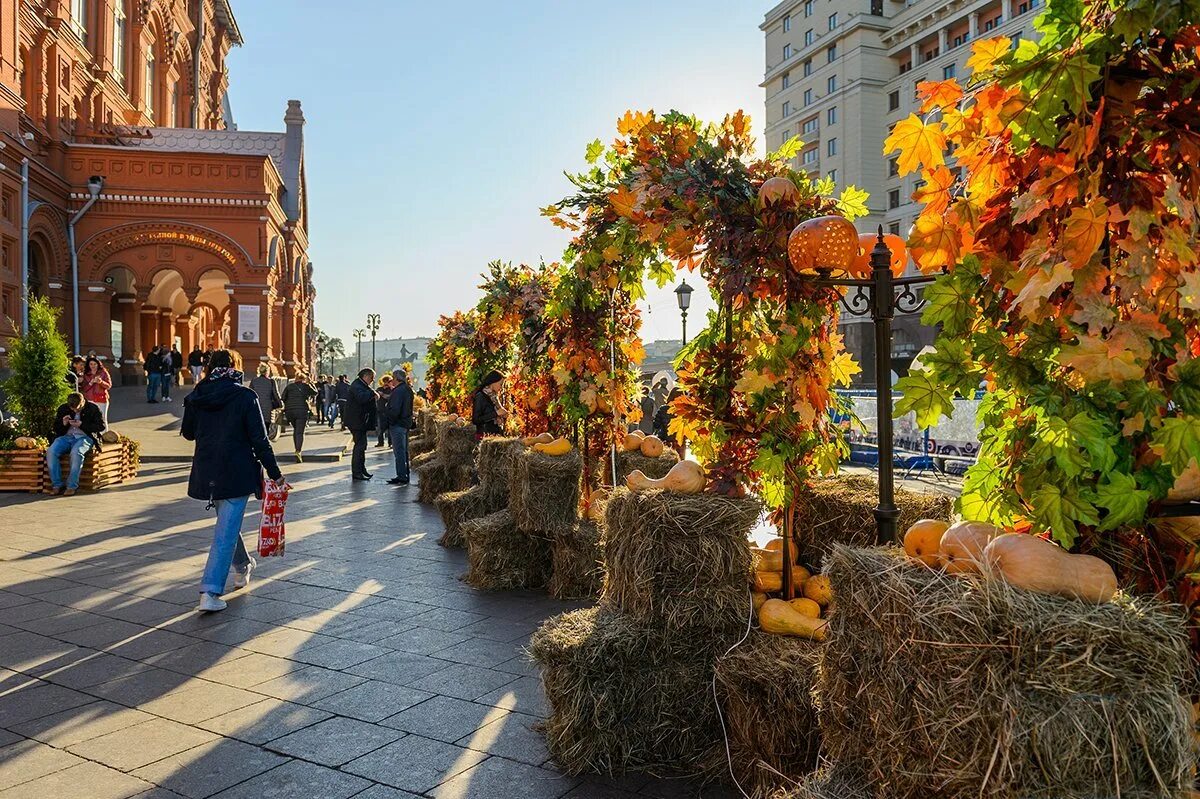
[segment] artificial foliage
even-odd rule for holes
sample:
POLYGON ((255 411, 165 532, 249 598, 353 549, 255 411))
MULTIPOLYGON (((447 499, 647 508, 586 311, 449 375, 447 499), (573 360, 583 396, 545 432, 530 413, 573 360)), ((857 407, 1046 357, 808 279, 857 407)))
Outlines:
POLYGON ((57 318, 60 311, 52 306, 46 298, 32 298, 29 304, 29 321, 28 332, 10 339, 8 353, 10 376, 4 383, 9 412, 16 417, 20 434, 34 437, 51 436, 56 409, 64 402, 70 389, 64 378, 69 370, 68 344, 58 330, 57 318))
POLYGON ((426 360, 428 365, 426 380, 427 399, 438 409, 470 418, 472 390, 468 382, 468 375, 474 355, 472 347, 478 322, 474 310, 467 312, 457 311, 448 316, 440 316, 438 323, 438 332, 427 346, 426 360))
POLYGON ((550 342, 546 309, 556 287, 560 273, 560 265, 542 263, 537 268, 524 265, 518 267, 510 284, 507 298, 515 318, 514 352, 509 372, 508 387, 511 434, 529 437, 546 431, 560 436, 566 430, 562 414, 557 411, 558 384, 551 375, 552 364, 548 356, 550 342))
POLYGON ((941 327, 933 353, 896 386, 905 395, 896 407, 928 425, 950 411, 954 395, 970 397, 982 383, 989 389, 980 411, 981 456, 967 474, 960 508, 967 516, 1049 533, 1064 546, 1111 551, 1130 550, 1160 588, 1170 571, 1156 546, 1136 543, 1126 527, 1142 525, 1185 469, 1200 458, 1200 359, 1197 196, 1200 186, 1200 2, 1050 0, 1035 22, 1041 40, 988 39, 973 44, 970 79, 920 84, 923 112, 897 124, 884 149, 898 154, 900 174, 919 171, 924 182, 914 198, 924 205, 908 242, 917 263, 927 273, 944 272, 926 292, 925 322, 941 327))

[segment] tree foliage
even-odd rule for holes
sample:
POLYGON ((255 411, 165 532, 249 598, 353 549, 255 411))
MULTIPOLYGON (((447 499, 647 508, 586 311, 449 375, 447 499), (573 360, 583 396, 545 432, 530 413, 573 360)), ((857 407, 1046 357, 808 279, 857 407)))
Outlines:
POLYGON ((57 329, 57 318, 60 311, 52 306, 46 298, 35 298, 30 300, 28 333, 10 339, 8 355, 11 375, 5 382, 5 391, 8 397, 9 411, 18 418, 22 433, 31 436, 51 436, 56 410, 65 400, 70 388, 64 380, 69 368, 68 344, 57 329))

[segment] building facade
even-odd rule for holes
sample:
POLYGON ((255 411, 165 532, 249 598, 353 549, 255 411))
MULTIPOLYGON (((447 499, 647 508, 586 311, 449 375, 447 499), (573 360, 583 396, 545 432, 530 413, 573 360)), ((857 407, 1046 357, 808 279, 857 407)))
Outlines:
POLYGON ((93 352, 118 368, 125 382, 138 382, 143 354, 158 344, 208 348, 234 346, 251 368, 267 362, 278 375, 311 368, 314 290, 308 248, 303 147, 304 117, 298 100, 287 103, 283 133, 237 131, 230 117, 226 55, 243 40, 228 0, 0 0, 0 329, 0 349, 22 324, 27 297, 45 296, 61 309, 60 328, 76 352, 93 352))
MULTIPOLYGON (((784 0, 771 9, 760 26, 765 36, 766 146, 771 151, 796 136, 805 143, 793 166, 815 177, 831 177, 840 189, 851 184, 870 192, 869 216, 855 222, 861 232, 878 228, 905 238, 920 209, 911 199, 920 178, 917 173, 900 177, 895 159, 882 156, 882 144, 894 124, 919 110, 915 92, 918 82, 966 77, 971 41, 1003 35, 1015 40, 1033 36, 1032 22, 1045 0, 784 0)), ((921 348, 932 342, 933 333, 912 316, 896 318, 892 371, 902 375, 921 348)), ((848 346, 860 357, 863 385, 874 385, 874 347, 869 320, 843 324, 848 346)))

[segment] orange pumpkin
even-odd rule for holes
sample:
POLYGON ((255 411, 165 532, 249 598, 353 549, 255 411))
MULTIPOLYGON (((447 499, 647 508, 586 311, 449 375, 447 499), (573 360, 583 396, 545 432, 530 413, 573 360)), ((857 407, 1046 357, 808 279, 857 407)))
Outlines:
POLYGON ((760 188, 758 193, 760 204, 764 207, 771 206, 782 203, 794 204, 799 198, 799 190, 793 181, 788 178, 777 176, 766 180, 760 188))
POLYGON ((789 262, 797 272, 806 272, 818 269, 829 269, 835 272, 844 272, 850 268, 858 254, 859 248, 858 234, 852 223, 840 216, 830 215, 807 220, 799 224, 789 236, 788 245, 789 262))
MULTIPOLYGON (((871 253, 878 240, 877 234, 862 234, 859 238, 859 245, 858 255, 848 271, 855 277, 864 278, 869 277, 872 273, 872 267, 870 261, 871 253)), ((905 241, 901 238, 893 234, 886 234, 883 241, 891 253, 890 265, 893 276, 898 278, 902 276, 907 268, 908 256, 905 241)))

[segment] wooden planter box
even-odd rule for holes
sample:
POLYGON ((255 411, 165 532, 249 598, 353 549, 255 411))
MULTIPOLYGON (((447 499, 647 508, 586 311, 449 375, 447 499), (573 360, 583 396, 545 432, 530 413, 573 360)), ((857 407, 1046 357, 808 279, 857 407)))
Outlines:
POLYGON ((38 492, 42 490, 46 470, 44 449, 26 449, 24 450, 0 450, 0 491, 15 491, 38 492))
MULTIPOLYGON (((80 478, 80 490, 92 491, 122 483, 137 476, 139 464, 134 452, 135 445, 127 440, 116 443, 105 444, 102 450, 91 450, 85 459, 80 478)), ((15 491, 40 492, 51 485, 44 449, 0 451, 0 491, 15 491)), ((69 454, 61 459, 64 477, 69 471, 69 454)))

